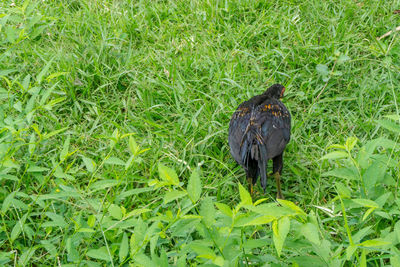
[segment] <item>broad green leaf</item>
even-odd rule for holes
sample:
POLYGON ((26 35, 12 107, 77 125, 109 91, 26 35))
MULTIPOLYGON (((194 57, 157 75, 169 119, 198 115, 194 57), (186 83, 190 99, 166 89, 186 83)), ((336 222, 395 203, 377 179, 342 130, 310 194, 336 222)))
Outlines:
POLYGON ((239 183, 239 191, 241 202, 244 205, 252 205, 253 203, 252 204, 252 199, 248 191, 239 183))
POLYGON ((49 139, 49 138, 58 134, 68 129, 70 127, 64 127, 64 128, 50 132, 51 133, 47 133, 43 135, 43 139, 49 139))
POLYGON ((187 193, 183 191, 178 190, 174 190, 166 193, 164 197, 164 204, 168 203, 174 200, 184 197, 187 193))
POLYGON ((209 227, 213 225, 215 218, 215 210, 212 199, 210 197, 206 197, 202 202, 200 210, 200 215, 203 216, 203 219, 207 227, 209 227))
POLYGON ((216 255, 213 250, 209 248, 209 247, 199 243, 194 243, 190 244, 191 249, 200 257, 209 259, 213 259, 217 256, 216 255))
POLYGON ((223 203, 215 203, 216 207, 224 214, 230 217, 233 217, 233 213, 230 207, 227 205, 223 203))
POLYGON ((249 222, 242 225, 240 226, 248 226, 261 225, 269 223, 276 219, 276 217, 267 215, 263 216, 261 216, 254 219, 249 222))
POLYGON ((348 153, 343 151, 335 151, 331 152, 323 156, 320 160, 329 159, 337 159, 344 158, 348 157, 348 153))
POLYGON ((60 153, 60 160, 63 161, 65 160, 68 154, 69 147, 70 143, 70 135, 68 135, 63 145, 63 147, 60 153))
POLYGON ((279 199, 277 199, 277 200, 281 205, 289 208, 299 214, 304 216, 308 215, 306 213, 292 202, 287 200, 279 199))
POLYGON ((88 218, 87 223, 89 227, 94 227, 96 219, 97 218, 93 215, 90 215, 88 218))
POLYGON ((322 176, 331 176, 341 178, 348 180, 358 180, 359 178, 357 171, 357 169, 349 167, 344 167, 342 168, 336 168, 330 171, 323 173, 322 176))
POLYGON ((27 170, 27 172, 31 173, 32 172, 40 172, 47 171, 50 169, 46 167, 42 167, 34 165, 32 166, 30 166, 27 170))
POLYGON ((87 157, 83 156, 81 156, 87 170, 92 173, 94 172, 96 167, 96 163, 91 159, 87 157))
POLYGON ((350 57, 344 54, 340 54, 340 55, 337 60, 337 64, 341 64, 351 59, 350 57))
POLYGON ((360 267, 367 267, 366 254, 366 250, 364 249, 362 249, 360 263, 360 267))
POLYGON ((191 175, 189 179, 187 189, 189 196, 193 202, 197 202, 199 199, 201 194, 202 188, 201 180, 200 177, 199 172, 198 170, 194 170, 191 175))
POLYGON ((39 84, 42 82, 43 78, 47 73, 53 61, 53 59, 51 59, 42 70, 37 76, 36 79, 39 84))
POLYGON ((119 259, 121 264, 124 261, 128 254, 129 250, 129 246, 128 237, 126 233, 124 232, 123 236, 119 250, 119 259))
POLYGON ((96 259, 106 261, 111 261, 111 259, 106 247, 104 246, 97 249, 90 249, 86 254, 86 256, 96 259))
POLYGON ((3 214, 6 213, 13 202, 14 200, 14 198, 17 192, 15 191, 7 195, 3 201, 2 206, 2 212, 3 214))
POLYGON ((175 171, 172 169, 160 163, 158 165, 159 174, 161 179, 170 183, 173 185, 178 185, 179 183, 179 179, 175 171))
POLYGON ((122 160, 116 157, 111 157, 107 158, 104 162, 106 164, 115 165, 119 165, 124 166, 125 164, 126 163, 122 160))
POLYGON ((116 180, 101 180, 94 183, 90 186, 90 189, 94 191, 99 190, 100 190, 111 187, 116 186, 120 184, 120 181, 116 180))
POLYGON ((55 78, 57 78, 57 77, 65 75, 69 73, 70 72, 55 72, 57 73, 53 73, 49 75, 46 79, 48 82, 55 78))
POLYGON ((15 42, 19 33, 18 33, 19 31, 13 27, 11 26, 6 26, 5 28, 5 32, 7 39, 8 42, 13 43, 15 42))
POLYGON ((362 221, 363 221, 377 208, 369 208, 365 213, 363 216, 362 221))
POLYGON ((55 213, 49 212, 44 213, 53 221, 47 222, 45 222, 40 226, 45 227, 59 227, 64 228, 68 226, 68 225, 65 220, 64 217, 55 213))
POLYGON ((362 206, 370 208, 379 208, 379 205, 375 202, 371 200, 367 199, 352 199, 352 201, 362 206))
POLYGON ((368 167, 368 169, 364 172, 363 177, 363 181, 365 186, 368 191, 372 189, 375 185, 377 182, 382 181, 383 178, 386 172, 386 164, 383 162, 376 160, 368 167))
POLYGON ((322 64, 319 64, 316 66, 316 70, 320 75, 325 76, 329 75, 329 70, 327 66, 322 64))
POLYGON ((400 220, 398 221, 397 221, 394 227, 394 231, 396 234, 398 242, 400 242, 400 220))
POLYGON ((28 149, 30 155, 34 155, 33 154, 35 150, 36 146, 35 140, 36 142, 36 136, 34 132, 32 132, 30 137, 28 149))
POLYGON ((135 255, 133 258, 134 262, 139 264, 139 266, 150 267, 158 267, 151 259, 144 254, 140 254, 142 253, 135 255))
POLYGON ((351 192, 348 188, 348 187, 341 183, 337 181, 335 183, 336 189, 339 194, 342 198, 350 198, 351 196, 351 192))
POLYGON ((320 244, 319 233, 318 229, 314 224, 310 223, 307 223, 301 226, 301 232, 306 239, 312 243, 316 245, 318 245, 320 244))
POLYGON ((390 115, 385 115, 384 117, 391 119, 391 120, 400 121, 400 115, 394 114, 390 115))
POLYGON ((129 137, 129 148, 132 154, 135 155, 137 154, 140 148, 137 144, 135 140, 132 135, 130 136, 129 137))
POLYGON ((347 138, 345 145, 348 151, 351 151, 354 147, 356 144, 358 140, 358 138, 356 137, 351 137, 347 138))
POLYGON ((136 209, 132 211, 131 211, 124 217, 127 218, 140 215, 140 214, 148 212, 153 210, 150 209, 142 208, 140 209, 136 209))
POLYGON ((18 262, 18 266, 25 266, 27 265, 34 254, 37 248, 37 246, 32 247, 32 246, 26 249, 19 258, 18 262))
POLYGON ((118 220, 121 220, 123 216, 121 209, 118 205, 112 204, 111 204, 108 210, 109 213, 111 217, 112 217, 118 220))
POLYGON ((346 259, 349 260, 350 260, 352 256, 357 249, 358 248, 357 245, 349 245, 351 246, 347 247, 346 252, 346 259))
POLYGON ((130 157, 125 164, 125 170, 128 170, 132 165, 136 157, 135 155, 131 155, 130 157))
POLYGON ((290 219, 286 216, 277 221, 274 221, 273 226, 273 239, 275 247, 277 251, 278 256, 280 257, 284 242, 288 233, 290 229, 290 219))
POLYGON ((400 133, 400 126, 399 124, 389 120, 378 120, 377 123, 381 126, 387 129, 396 133, 400 133))
POLYGON ((23 226, 25 223, 26 217, 27 219, 27 214, 24 215, 24 216, 20 218, 16 224, 14 226, 11 232, 11 239, 12 241, 16 240, 22 231, 23 227, 23 226))
POLYGON ((360 244, 359 245, 359 246, 368 247, 378 247, 388 245, 392 243, 385 241, 384 241, 380 239, 371 239, 373 240, 368 240, 363 242, 360 244))

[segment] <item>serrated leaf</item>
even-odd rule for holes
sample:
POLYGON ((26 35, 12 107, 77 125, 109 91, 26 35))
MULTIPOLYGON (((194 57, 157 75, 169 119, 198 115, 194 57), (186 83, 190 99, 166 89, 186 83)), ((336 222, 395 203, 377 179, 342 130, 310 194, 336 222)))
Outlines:
POLYGON ((211 198, 210 197, 206 197, 202 202, 200 210, 200 215, 202 216, 205 223, 207 227, 209 227, 213 225, 215 218, 215 209, 211 198))
POLYGON ((51 81, 53 79, 58 77, 69 73, 70 72, 55 72, 57 73, 53 73, 49 75, 46 79, 47 81, 51 81))
POLYGON ((179 179, 175 171, 172 169, 160 163, 158 165, 159 174, 161 179, 170 183, 173 185, 178 185, 179 183, 179 179))
POLYGON ((239 191, 241 202, 244 205, 253 205, 251 196, 247 190, 239 183, 239 191))
POLYGON ((248 222, 244 224, 239 226, 253 226, 266 224, 271 222, 276 219, 276 217, 268 215, 264 215, 266 216, 261 216, 254 219, 249 222, 248 222))
POLYGON ((27 169, 28 174, 29 173, 34 172, 39 172, 48 171, 49 169, 49 168, 37 166, 35 165, 31 166, 27 169))
POLYGON ((63 161, 65 160, 68 154, 69 147, 70 143, 70 135, 68 135, 63 145, 63 147, 60 153, 60 160, 63 161))
POLYGON ((41 71, 37 76, 36 79, 39 85, 42 82, 43 78, 47 73, 53 61, 53 59, 51 59, 41 71))
POLYGON ((35 150, 36 146, 35 140, 36 142, 36 137, 35 133, 31 133, 30 139, 29 142, 28 150, 30 155, 34 155, 33 154, 35 150))
POLYGON ((14 226, 11 232, 11 239, 12 241, 16 240, 22 231, 23 227, 23 226, 25 223, 26 217, 27 219, 27 214, 26 214, 21 218, 20 218, 16 224, 14 226))
POLYGON ((351 137, 347 138, 345 145, 347 150, 350 151, 353 149, 356 144, 358 140, 358 138, 356 137, 351 137))
POLYGON ((23 252, 18 261, 18 266, 26 266, 29 262, 30 258, 31 259, 35 252, 37 248, 36 246, 32 247, 29 247, 23 252))
POLYGON ((187 189, 189 196, 193 202, 197 202, 199 199, 201 194, 202 188, 201 180, 200 178, 199 171, 195 169, 192 173, 189 179, 187 189))
POLYGON ((223 203, 215 203, 215 206, 224 214, 230 217, 233 217, 233 213, 230 207, 227 205, 223 203))
POLYGON ((367 199, 352 199, 352 201, 362 206, 370 208, 379 208, 379 205, 375 202, 371 200, 367 199))
POLYGON ((341 178, 348 180, 359 180, 359 177, 356 169, 354 168, 347 167, 343 167, 341 168, 336 168, 330 171, 323 173, 322 176, 331 176, 341 178))
POLYGON ((301 226, 301 232, 306 239, 312 243, 316 245, 318 245, 320 244, 319 233, 318 229, 314 224, 310 223, 307 223, 301 226))
POLYGON ((129 246, 128 237, 126 233, 124 232, 123 236, 119 250, 119 259, 121 264, 124 261, 128 254, 129 250, 129 246))
POLYGON ((53 221, 47 222, 45 222, 40 226, 45 227, 59 227, 64 228, 68 226, 68 225, 64 219, 64 217, 55 213, 49 212, 44 213, 53 221))
POLYGON ((167 192, 164 197, 164 204, 166 204, 172 201, 183 197, 187 195, 187 193, 183 191, 177 190, 172 190, 174 191, 167 192))
POLYGON ((146 212, 153 211, 150 209, 142 208, 140 209, 136 209, 128 213, 125 217, 126 218, 127 218, 140 215, 141 214, 146 212))
POLYGON ((346 186, 339 182, 335 182, 335 184, 337 191, 342 198, 350 198, 351 196, 351 192, 346 186))
POLYGON ((378 120, 377 123, 381 126, 387 129, 396 133, 400 133, 400 125, 392 121, 388 120, 378 120))
POLYGON ((115 186, 117 186, 120 182, 116 180, 101 180, 92 184, 90 187, 91 190, 96 191, 94 190, 99 190, 115 186))
POLYGON ((135 155, 136 155, 140 148, 137 144, 135 140, 132 135, 130 136, 129 137, 129 148, 132 154, 135 155))
POLYGON ((348 154, 346 152, 342 151, 334 151, 332 152, 331 152, 323 156, 320 160, 329 159, 337 159, 344 158, 348 157, 348 154))
POLYGON ((359 246, 368 247, 376 247, 383 246, 391 244, 390 242, 384 241, 380 239, 371 239, 373 240, 368 240, 363 242, 359 244, 359 246))
POLYGON ((287 200, 279 199, 276 200, 281 204, 281 205, 289 208, 297 213, 301 215, 306 216, 306 213, 296 205, 292 202, 287 200))
POLYGON ((92 173, 94 172, 96 167, 96 163, 91 159, 87 157, 83 156, 81 156, 87 170, 92 173))
POLYGON ((115 165, 119 165, 124 166, 125 164, 126 163, 122 160, 116 157, 111 157, 107 158, 104 162, 106 164, 115 165))
POLYGON ((111 261, 110 256, 108 252, 106 247, 104 245, 103 247, 96 249, 90 249, 86 254, 86 256, 96 259, 106 261, 111 261))
POLYGON ((376 185, 377 181, 382 181, 383 178, 386 172, 386 164, 383 162, 376 160, 367 168, 368 169, 364 172, 363 177, 364 185, 368 191, 374 187, 376 185))

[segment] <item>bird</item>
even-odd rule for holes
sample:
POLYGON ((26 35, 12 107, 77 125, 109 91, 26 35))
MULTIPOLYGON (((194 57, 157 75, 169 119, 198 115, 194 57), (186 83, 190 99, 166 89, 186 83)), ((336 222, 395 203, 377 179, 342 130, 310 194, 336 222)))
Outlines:
POLYGON ((229 135, 228 140, 231 154, 235 161, 244 168, 248 182, 251 195, 253 195, 253 187, 256 183, 259 176, 261 185, 265 193, 267 178, 267 162, 272 159, 273 163, 273 175, 276 181, 277 189, 277 199, 284 199, 281 190, 280 177, 282 173, 283 165, 283 153, 290 140, 291 128, 291 116, 286 106, 279 100, 284 97, 285 87, 280 84, 274 84, 267 89, 264 93, 255 96, 240 104, 233 114, 229 124, 229 135))

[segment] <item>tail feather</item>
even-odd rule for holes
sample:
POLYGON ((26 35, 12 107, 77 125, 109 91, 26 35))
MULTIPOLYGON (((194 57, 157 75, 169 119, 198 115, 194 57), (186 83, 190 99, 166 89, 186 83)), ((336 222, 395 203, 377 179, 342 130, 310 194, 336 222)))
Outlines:
POLYGON ((256 176, 257 177, 253 177, 253 183, 255 183, 259 174, 261 177, 260 181, 265 193, 265 190, 267 181, 266 168, 267 160, 268 162, 267 155, 267 150, 265 144, 263 143, 263 139, 260 133, 256 129, 252 129, 248 127, 243 137, 240 150, 242 162, 248 171, 249 167, 249 161, 256 161, 257 163, 258 171, 255 172, 256 176))

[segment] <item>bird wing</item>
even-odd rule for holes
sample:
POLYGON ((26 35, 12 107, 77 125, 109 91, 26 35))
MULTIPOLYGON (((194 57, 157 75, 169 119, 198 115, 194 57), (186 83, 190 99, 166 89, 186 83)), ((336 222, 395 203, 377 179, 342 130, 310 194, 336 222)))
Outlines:
POLYGON ((270 159, 282 153, 286 145, 290 141, 291 118, 289 112, 282 102, 276 99, 268 99, 258 106, 257 107, 255 112, 256 116, 255 120, 259 125, 259 129, 265 145, 267 152, 267 157, 270 159))
POLYGON ((237 109, 232 116, 229 126, 229 142, 231 153, 233 157, 237 163, 242 165, 243 163, 240 153, 242 141, 249 123, 250 121, 252 111, 251 107, 246 103, 248 102, 243 102, 237 109))

